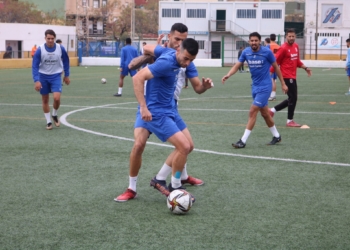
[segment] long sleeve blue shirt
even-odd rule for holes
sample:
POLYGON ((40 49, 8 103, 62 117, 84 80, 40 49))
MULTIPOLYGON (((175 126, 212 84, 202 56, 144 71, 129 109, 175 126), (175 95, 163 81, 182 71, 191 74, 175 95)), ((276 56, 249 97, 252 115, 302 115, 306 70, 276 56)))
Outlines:
MULTIPOLYGON (((49 78, 54 78, 61 75, 61 73, 54 74, 49 76, 39 73, 39 66, 41 62, 41 49, 39 46, 38 48, 34 55, 32 63, 32 74, 34 82, 35 82, 39 81, 40 77, 40 76, 51 77, 49 78)), ((62 53, 61 60, 62 58, 63 67, 65 75, 66 78, 70 75, 69 66, 69 58, 67 53, 65 49, 62 45, 58 45, 61 47, 62 53)), ((54 45, 54 47, 50 48, 45 44, 45 49, 49 52, 54 52, 56 49, 57 44, 54 45)))

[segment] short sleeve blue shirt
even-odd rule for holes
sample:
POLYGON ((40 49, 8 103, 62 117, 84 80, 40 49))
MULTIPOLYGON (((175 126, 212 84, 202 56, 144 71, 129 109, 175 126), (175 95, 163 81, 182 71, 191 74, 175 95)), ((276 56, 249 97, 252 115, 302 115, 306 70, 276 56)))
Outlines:
POLYGON ((154 63, 148 66, 149 70, 150 70, 154 77, 147 82, 146 91, 146 103, 149 110, 153 116, 173 115, 174 101, 174 93, 177 81, 177 76, 179 72, 180 66, 177 61, 176 58, 175 50, 170 51, 172 52, 162 54, 154 63))
MULTIPOLYGON (((173 53, 174 51, 174 49, 167 47, 163 47, 159 45, 155 47, 154 54, 155 58, 161 57, 160 56, 164 53, 173 53)), ((190 79, 198 76, 198 71, 192 61, 186 69, 186 77, 190 79)))
POLYGON ((241 62, 247 61, 250 70, 252 82, 252 87, 261 90, 267 90, 271 89, 271 85, 270 68, 271 66, 276 60, 272 52, 269 48, 260 45, 260 49, 256 52, 252 51, 251 47, 247 47, 243 52, 239 60, 241 62))

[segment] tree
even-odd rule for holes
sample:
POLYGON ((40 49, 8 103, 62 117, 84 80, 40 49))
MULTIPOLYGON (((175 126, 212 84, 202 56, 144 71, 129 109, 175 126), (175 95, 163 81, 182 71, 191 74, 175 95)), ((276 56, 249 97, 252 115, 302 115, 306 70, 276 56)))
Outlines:
MULTIPOLYGON (((138 37, 142 40, 143 34, 157 34, 158 30, 158 0, 149 0, 142 10, 141 8, 135 8, 135 32, 138 37)), ((121 10, 120 14, 118 18, 115 22, 111 23, 110 25, 114 32, 115 36, 119 37, 123 37, 130 33, 131 29, 131 5, 127 5, 125 6, 121 6, 121 10)))
POLYGON ((64 20, 58 16, 58 10, 53 10, 47 13, 39 11, 37 8, 37 6, 32 3, 27 2, 23 2, 8 0, 3 0, 3 3, 0 9, 0 22, 9 23, 29 23, 44 24, 42 23, 49 24, 64 24, 64 20))
POLYGON ((4 0, 2 8, 0 8, 0 22, 11 23, 43 23, 43 18, 40 11, 36 9, 36 5, 32 3, 25 2, 21 2, 9 0, 4 0))

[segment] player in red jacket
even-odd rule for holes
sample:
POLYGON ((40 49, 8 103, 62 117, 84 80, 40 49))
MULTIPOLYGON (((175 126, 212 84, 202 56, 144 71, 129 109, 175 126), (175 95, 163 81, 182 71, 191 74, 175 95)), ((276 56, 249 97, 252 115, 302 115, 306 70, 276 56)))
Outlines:
POLYGON ((296 76, 297 68, 303 68, 307 72, 308 76, 312 75, 311 69, 307 67, 300 61, 299 54, 299 46, 295 42, 296 34, 294 29, 288 29, 286 35, 287 42, 284 43, 276 53, 276 60, 278 65, 279 65, 285 82, 288 87, 288 98, 280 103, 270 110, 270 114, 273 118, 274 113, 288 107, 288 117, 286 125, 288 127, 300 127, 301 125, 293 121, 294 113, 296 105, 297 99, 297 85, 296 76))

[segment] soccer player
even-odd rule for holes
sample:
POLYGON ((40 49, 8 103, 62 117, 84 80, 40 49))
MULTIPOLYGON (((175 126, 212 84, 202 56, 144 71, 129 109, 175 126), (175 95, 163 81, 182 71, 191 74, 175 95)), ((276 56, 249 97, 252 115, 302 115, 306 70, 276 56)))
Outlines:
POLYGON ((65 49, 60 45, 55 43, 56 34, 53 30, 49 29, 45 31, 45 37, 46 43, 38 47, 33 59, 32 66, 32 73, 35 84, 34 89, 42 94, 42 106, 46 120, 47 125, 46 127, 47 131, 52 129, 52 124, 50 116, 49 97, 49 93, 53 93, 53 105, 52 118, 56 127, 60 127, 60 122, 58 118, 58 110, 60 106, 60 99, 62 90, 61 79, 61 74, 63 70, 65 74, 63 80, 68 85, 70 84, 69 73, 69 58, 65 49))
POLYGON ((37 49, 36 43, 32 48, 31 53, 32 58, 33 58, 35 53, 37 49))
POLYGON ((271 92, 271 81, 269 69, 272 65, 276 71, 281 83, 283 92, 285 93, 289 90, 284 82, 282 75, 275 60, 274 56, 270 49, 260 45, 261 41, 260 33, 254 32, 249 35, 249 42, 250 46, 244 50, 239 60, 222 79, 223 85, 227 79, 238 71, 239 68, 246 60, 250 70, 252 81, 252 93, 253 101, 249 113, 249 118, 243 137, 237 142, 232 144, 233 147, 238 148, 243 148, 246 146, 246 142, 255 124, 258 112, 260 112, 263 117, 273 136, 272 141, 267 144, 270 145, 274 145, 281 141, 281 136, 276 128, 273 120, 269 113, 268 105, 268 99, 271 92))
POLYGON ((287 42, 284 43, 276 53, 276 59, 277 63, 280 67, 284 80, 288 87, 288 98, 280 103, 270 110, 270 115, 273 117, 275 113, 287 107, 288 107, 288 113, 286 127, 301 127, 301 125, 293 121, 297 100, 297 82, 296 80, 297 68, 303 68, 307 73, 309 78, 312 74, 312 71, 301 62, 299 56, 299 48, 295 41, 296 35, 294 29, 288 29, 286 35, 287 42))
MULTIPOLYGON (((142 119, 139 117, 140 113, 137 113, 134 132, 135 142, 130 156, 129 175, 129 187, 124 193, 115 198, 115 201, 121 202, 136 198, 136 189, 138 173, 141 167, 142 155, 150 132, 137 123, 137 121, 142 119)), ((187 26, 181 23, 177 23, 172 26, 170 34, 168 34, 169 43, 169 47, 165 48, 162 46, 146 45, 144 49, 150 55, 146 55, 136 58, 130 63, 129 68, 137 68, 146 62, 150 59, 153 60, 153 56, 158 57, 164 53, 178 48, 184 39, 186 39, 188 31, 187 26)), ((151 180, 151 185, 167 196, 169 191, 166 185, 166 178, 172 171, 172 158, 170 155, 167 159, 156 177, 151 180)), ((211 87, 211 79, 203 79, 200 81, 198 77, 198 73, 192 62, 189 64, 185 73, 189 79, 195 91, 200 94, 204 92, 211 87)), ((191 145, 190 150, 193 151, 193 141, 189 132, 185 124, 177 111, 177 105, 174 105, 175 121, 178 128, 184 133, 191 145)), ((203 184, 203 181, 188 175, 186 164, 182 172, 181 177, 182 184, 189 184, 198 186, 203 184)), ((174 102, 178 100, 184 81, 183 75, 185 71, 182 67, 178 75, 178 79, 174 93, 174 102)), ((160 40, 164 35, 160 35, 160 40)))
POLYGON ((347 73, 348 78, 349 82, 349 91, 344 95, 350 95, 350 38, 346 40, 347 48, 348 48, 347 51, 346 65, 345 70, 347 73))
MULTIPOLYGON (((276 82, 277 76, 275 72, 271 73, 272 86, 272 90, 271 94, 269 98, 269 101, 273 101, 276 100, 276 82)), ((280 47, 276 42, 276 35, 274 34, 270 34, 270 40, 269 47, 273 53, 275 56, 280 47)))
MULTIPOLYGON (((240 47, 240 49, 238 53, 238 60, 242 54, 243 50, 243 47, 240 47)), ((243 63, 239 69, 239 72, 242 73, 244 73, 244 65, 243 63)))
POLYGON ((114 94, 114 96, 119 97, 123 96, 122 95, 122 91, 125 75, 126 77, 129 73, 132 78, 136 73, 136 70, 131 70, 128 68, 128 64, 130 63, 132 59, 138 57, 138 53, 137 49, 132 46, 131 45, 131 40, 130 38, 126 38, 126 46, 123 47, 121 51, 120 64, 120 72, 119 84, 118 93, 114 94))
POLYGON ((185 164, 187 160, 187 156, 191 150, 191 144, 184 133, 178 127, 174 119, 175 114, 174 112, 175 106, 174 95, 175 87, 174 83, 181 67, 187 67, 195 58, 198 52, 198 43, 193 39, 189 38, 182 41, 180 50, 173 50, 168 53, 164 53, 152 64, 138 72, 133 78, 134 89, 135 95, 139 103, 139 114, 135 127, 139 126, 155 134, 162 142, 169 141, 175 148, 172 158, 172 178, 168 188, 170 192, 181 187, 181 175, 185 164), (144 95, 144 80, 148 80, 146 91, 146 99, 144 95))

